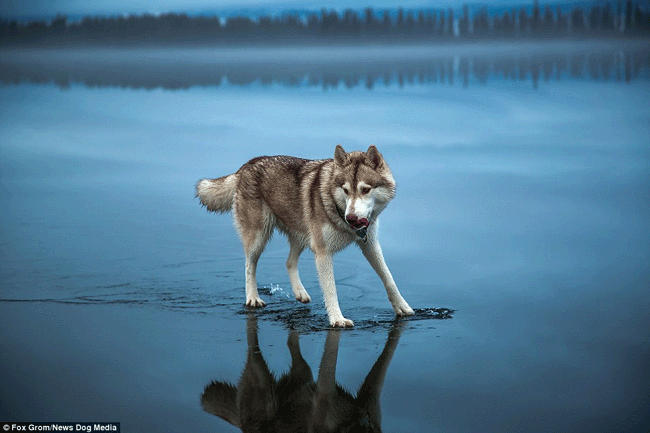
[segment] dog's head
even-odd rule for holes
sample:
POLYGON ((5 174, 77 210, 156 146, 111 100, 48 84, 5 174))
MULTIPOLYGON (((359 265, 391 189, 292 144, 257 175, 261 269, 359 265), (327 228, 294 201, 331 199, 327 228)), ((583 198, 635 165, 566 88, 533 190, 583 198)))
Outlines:
POLYGON ((374 145, 370 146, 366 152, 356 151, 348 153, 338 144, 334 154, 333 193, 337 206, 343 214, 342 216, 350 227, 356 230, 365 230, 386 206, 395 194, 395 182, 391 172, 383 157, 374 145))

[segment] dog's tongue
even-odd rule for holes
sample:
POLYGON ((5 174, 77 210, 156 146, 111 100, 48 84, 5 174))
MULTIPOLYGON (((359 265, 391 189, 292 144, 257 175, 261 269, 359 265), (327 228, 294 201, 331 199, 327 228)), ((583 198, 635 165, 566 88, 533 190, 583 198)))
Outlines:
POLYGON ((352 227, 359 230, 364 229, 370 224, 366 218, 361 218, 357 220, 352 224, 351 225, 352 227))

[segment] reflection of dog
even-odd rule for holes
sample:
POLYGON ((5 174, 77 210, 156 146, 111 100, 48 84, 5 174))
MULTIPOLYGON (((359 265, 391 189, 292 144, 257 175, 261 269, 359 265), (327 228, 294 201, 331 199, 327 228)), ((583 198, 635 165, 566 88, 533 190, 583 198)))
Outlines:
POLYGON ((245 432, 358 432, 381 432, 380 395, 387 369, 397 346, 401 332, 399 323, 391 328, 385 347, 362 384, 356 398, 336 384, 335 378, 340 332, 335 330, 328 331, 325 347, 316 383, 314 382, 311 370, 301 354, 297 332, 290 331, 288 345, 292 360, 291 369, 278 380, 270 372, 259 347, 256 318, 251 315, 248 322, 247 331, 248 352, 246 366, 236 387, 226 382, 213 382, 205 388, 201 401, 204 410, 221 418, 245 432))
POLYGON ((394 196, 395 184, 391 171, 376 147, 371 145, 366 153, 358 151, 347 153, 340 145, 336 147, 334 159, 308 160, 286 156, 257 157, 244 164, 236 173, 216 179, 201 179, 196 186, 196 195, 208 210, 218 212, 233 211, 236 226, 243 243, 246 257, 246 306, 261 307, 266 304, 259 297, 256 280, 256 267, 259 258, 275 227, 288 236, 290 251, 286 265, 296 300, 306 303, 312 300, 300 280, 297 266, 299 255, 308 246, 313 251, 330 323, 333 327, 351 327, 354 323, 344 317, 339 306, 332 264, 332 255, 355 241, 384 284, 390 301, 397 315, 412 315, 413 311, 401 295, 384 260, 377 236, 377 217, 394 196))

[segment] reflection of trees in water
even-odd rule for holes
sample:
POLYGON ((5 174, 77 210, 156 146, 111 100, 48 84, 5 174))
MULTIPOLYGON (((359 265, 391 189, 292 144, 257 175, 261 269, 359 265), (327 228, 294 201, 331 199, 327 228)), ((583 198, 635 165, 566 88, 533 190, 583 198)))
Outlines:
POLYGON ((650 65, 650 55, 646 53, 627 54, 617 53, 606 54, 599 53, 577 54, 566 56, 533 56, 516 59, 512 58, 496 61, 484 58, 477 58, 470 61, 465 59, 460 62, 458 74, 466 87, 472 78, 478 82, 484 84, 497 77, 513 81, 531 81, 535 89, 540 81, 548 82, 552 80, 558 81, 569 77, 575 79, 587 78, 592 80, 607 81, 611 80, 622 81, 627 81, 644 76, 648 76, 647 70, 650 65))
POLYGON ((562 54, 539 54, 504 56, 467 56, 451 55, 428 59, 398 62, 389 60, 357 61, 341 60, 306 62, 295 60, 277 62, 261 61, 210 62, 189 64, 185 61, 165 60, 149 60, 145 57, 124 55, 102 56, 90 51, 86 54, 59 58, 54 50, 47 58, 36 55, 29 57, 12 54, 0 58, 0 81, 6 84, 31 83, 54 83, 63 88, 75 83, 81 83, 89 87, 118 86, 122 87, 179 89, 194 86, 218 86, 224 83, 239 86, 255 84, 291 86, 318 86, 324 89, 365 87, 370 90, 381 86, 450 85, 460 81, 463 87, 499 80, 532 82, 534 89, 542 81, 569 79, 587 79, 603 81, 626 81, 649 77, 650 50, 562 54))

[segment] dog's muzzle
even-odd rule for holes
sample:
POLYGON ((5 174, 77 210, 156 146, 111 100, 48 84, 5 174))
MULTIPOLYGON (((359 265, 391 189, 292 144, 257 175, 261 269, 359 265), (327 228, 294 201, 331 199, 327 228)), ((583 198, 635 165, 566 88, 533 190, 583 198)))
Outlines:
POLYGON ((367 239, 367 229, 370 223, 368 219, 364 218, 359 218, 354 214, 350 214, 345 217, 346 221, 351 228, 355 229, 355 234, 365 242, 367 239))
POLYGON ((364 218, 359 218, 354 214, 348 214, 350 215, 346 215, 345 219, 349 226, 357 230, 364 229, 368 227, 369 223, 368 219, 364 218))

